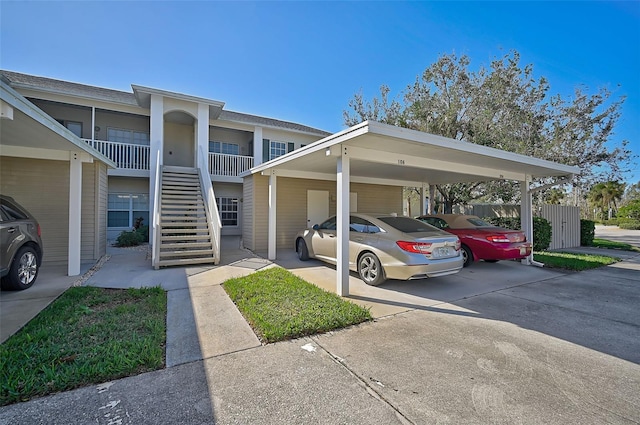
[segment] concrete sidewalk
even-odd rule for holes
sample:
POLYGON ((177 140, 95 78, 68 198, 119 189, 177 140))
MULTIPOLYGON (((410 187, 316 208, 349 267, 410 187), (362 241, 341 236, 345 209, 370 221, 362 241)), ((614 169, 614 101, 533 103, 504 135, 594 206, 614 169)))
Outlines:
MULTIPOLYGON (((235 247, 219 267, 151 270, 142 253, 115 255, 86 284, 113 287, 161 285, 168 290, 167 369, 80 389, 0 408, 0 424, 22 423, 125 424, 183 423, 188 424, 292 424, 315 423, 325 424, 520 423, 640 423, 640 312, 640 255, 629 252, 622 263, 586 272, 565 274, 510 262, 478 263, 460 273, 457 279, 386 283, 377 289, 352 283, 352 300, 371 307, 377 320, 340 331, 262 346, 219 284, 229 277, 245 275, 270 263, 235 247)), ((335 286, 335 270, 317 262, 300 263, 284 254, 277 262, 321 286, 335 286)))

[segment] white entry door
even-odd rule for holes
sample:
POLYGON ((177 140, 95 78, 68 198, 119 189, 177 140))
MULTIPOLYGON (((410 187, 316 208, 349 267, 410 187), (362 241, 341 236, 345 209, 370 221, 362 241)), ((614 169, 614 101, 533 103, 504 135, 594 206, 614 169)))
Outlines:
POLYGON ((307 228, 311 228, 314 224, 319 224, 329 218, 329 191, 309 190, 307 192, 307 228))

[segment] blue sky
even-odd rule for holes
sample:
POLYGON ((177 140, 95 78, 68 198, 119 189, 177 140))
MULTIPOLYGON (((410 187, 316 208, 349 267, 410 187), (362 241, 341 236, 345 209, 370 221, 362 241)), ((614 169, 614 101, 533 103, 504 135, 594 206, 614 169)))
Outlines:
MULTIPOLYGON (((443 53, 468 54, 472 67, 482 66, 514 49, 521 53, 521 64, 533 64, 536 77, 546 76, 554 93, 570 96, 577 85, 593 93, 600 87, 607 87, 615 97, 627 96, 612 143, 628 140, 633 151, 640 154, 640 0, 621 2, 515 2, 256 2, 23 2, 0 1, 0 68, 126 91, 136 84, 224 101, 227 109, 302 123, 333 132, 344 129, 342 113, 355 93, 361 90, 368 99, 377 94, 380 84, 387 84, 396 96, 443 53)), ((632 184, 640 180, 640 166, 634 165, 625 178, 632 184)))

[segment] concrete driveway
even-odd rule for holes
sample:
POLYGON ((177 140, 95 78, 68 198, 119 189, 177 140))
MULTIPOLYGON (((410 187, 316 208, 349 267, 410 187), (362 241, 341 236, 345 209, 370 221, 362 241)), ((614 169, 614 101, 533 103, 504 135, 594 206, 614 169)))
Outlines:
MULTIPOLYGON (((153 424, 157 423, 222 424, 374 424, 544 424, 640 424, 640 256, 623 252, 623 263, 590 271, 565 274, 509 262, 493 264, 478 263, 456 276, 413 282, 389 282, 375 289, 352 282, 352 300, 370 306, 377 320, 336 332, 263 346, 233 349, 168 369, 0 408, 0 423, 92 423, 153 424)), ((335 269, 316 262, 300 263, 292 258, 277 261, 289 265, 294 273, 315 276, 318 285, 335 285, 335 269)))

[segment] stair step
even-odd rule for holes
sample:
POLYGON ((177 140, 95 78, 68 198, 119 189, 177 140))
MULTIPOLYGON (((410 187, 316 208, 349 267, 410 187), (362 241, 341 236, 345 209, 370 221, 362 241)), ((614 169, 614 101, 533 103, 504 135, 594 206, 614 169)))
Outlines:
POLYGON ((178 250, 172 251, 162 251, 162 245, 161 247, 160 256, 160 260, 167 257, 194 257, 213 256, 213 249, 178 250))
POLYGON ((161 228, 161 233, 166 235, 171 234, 175 235, 190 234, 204 234, 209 235, 209 231, 208 227, 192 228, 186 229, 188 228, 168 228, 164 227, 166 228, 161 228))
POLYGON ((167 207, 163 206, 161 210, 161 215, 190 215, 188 216, 198 215, 205 216, 205 209, 201 207, 201 208, 186 209, 182 206, 178 207, 167 207))
POLYGON ((164 165, 162 170, 164 174, 164 172, 175 173, 196 173, 198 172, 197 168, 190 167, 174 166, 164 165))
POLYGON ((176 222, 180 222, 182 221, 186 223, 201 222, 207 222, 206 217, 193 216, 187 215, 161 215, 161 224, 167 221, 171 221, 172 223, 176 222))
POLYGON ((202 191, 201 190, 199 185, 195 186, 190 186, 168 185, 163 185, 162 188, 162 192, 164 193, 170 191, 177 191, 189 193, 196 192, 198 193, 202 191))
POLYGON ((162 200, 184 200, 199 201, 203 201, 203 199, 202 194, 198 193, 194 194, 192 193, 186 194, 183 192, 180 192, 176 193, 166 193, 162 196, 162 200))
POLYGON ((212 244, 210 241, 206 242, 185 242, 169 243, 165 243, 161 240, 161 245, 160 247, 162 255, 164 249, 180 249, 189 248, 187 249, 196 248, 207 248, 211 251, 212 244))
POLYGON ((183 259, 161 260, 157 263, 159 267, 174 266, 188 265, 195 264, 214 264, 214 258, 193 258, 189 259, 183 259))
POLYGON ((167 241, 167 242, 176 241, 182 241, 205 240, 211 243, 211 239, 208 233, 203 235, 188 235, 162 236, 160 237, 161 243, 167 241))

